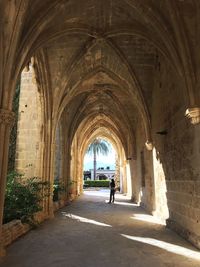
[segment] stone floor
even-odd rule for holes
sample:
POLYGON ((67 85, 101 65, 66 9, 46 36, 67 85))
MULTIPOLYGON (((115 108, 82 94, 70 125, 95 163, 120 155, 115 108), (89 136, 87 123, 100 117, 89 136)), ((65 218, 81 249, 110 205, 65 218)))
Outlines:
POLYGON ((144 212, 144 210, 130 202, 125 196, 117 195, 116 203, 112 204, 107 203, 109 191, 104 190, 99 191, 87 191, 80 198, 58 212, 53 220, 47 221, 40 227, 21 238, 8 248, 6 257, 1 260, 0 267, 33 267, 31 266, 43 267, 116 267, 120 266, 127 267, 200 267, 200 253, 195 248, 173 232, 161 225, 151 216, 144 212))

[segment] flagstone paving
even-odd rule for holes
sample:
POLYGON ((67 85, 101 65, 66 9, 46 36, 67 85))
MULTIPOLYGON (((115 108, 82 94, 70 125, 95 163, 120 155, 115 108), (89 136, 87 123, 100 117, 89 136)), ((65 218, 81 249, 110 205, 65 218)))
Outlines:
POLYGON ((69 205, 57 212, 54 219, 45 222, 38 228, 29 232, 27 235, 19 239, 7 249, 7 255, 1 260, 0 267, 73 267, 148 267, 200 267, 200 252, 190 244, 149 215, 140 207, 131 202, 127 197, 119 194, 116 195, 116 202, 108 205, 109 191, 105 190, 93 191, 88 190, 80 197, 69 205))

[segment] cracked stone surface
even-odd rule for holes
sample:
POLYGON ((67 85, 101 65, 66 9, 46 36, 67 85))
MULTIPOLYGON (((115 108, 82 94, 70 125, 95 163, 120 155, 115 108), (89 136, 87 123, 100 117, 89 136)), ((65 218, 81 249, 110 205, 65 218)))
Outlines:
POLYGON ((116 267, 120 266, 127 267, 200 267, 200 252, 189 243, 184 240, 175 233, 168 229, 151 216, 146 213, 142 208, 129 201, 128 197, 116 194, 116 202, 108 205, 109 191, 105 190, 98 191, 87 191, 78 199, 56 213, 55 218, 45 222, 38 229, 33 230, 10 246, 7 251, 7 256, 1 260, 0 267, 30 267, 34 266, 41 267, 91 267, 116 267))

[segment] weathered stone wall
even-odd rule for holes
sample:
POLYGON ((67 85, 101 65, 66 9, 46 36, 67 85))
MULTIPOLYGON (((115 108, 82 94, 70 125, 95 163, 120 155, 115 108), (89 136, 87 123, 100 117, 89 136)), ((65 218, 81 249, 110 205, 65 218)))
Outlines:
POLYGON ((56 130, 55 148, 55 161, 54 174, 54 178, 55 180, 59 180, 63 177, 61 177, 62 173, 62 144, 61 133, 59 125, 58 126, 56 130))
POLYGON ((139 126, 141 127, 137 127, 137 135, 136 139, 137 143, 137 161, 136 159, 137 176, 138 180, 136 185, 138 193, 138 202, 150 212, 152 212, 154 208, 154 188, 153 181, 152 166, 153 168, 152 161, 152 152, 147 150, 145 144, 145 140, 146 142, 144 131, 142 125, 139 126))
POLYGON ((200 133, 200 125, 193 126, 184 116, 187 106, 186 97, 186 92, 182 80, 167 63, 160 57, 160 65, 155 74, 155 87, 153 95, 152 134, 155 148, 156 158, 160 163, 160 167, 155 170, 159 182, 155 184, 156 198, 156 202, 161 204, 159 209, 162 214, 162 206, 163 196, 165 189, 165 179, 167 184, 167 200, 169 211, 169 218, 168 223, 189 239, 200 236, 200 208, 199 204, 200 196, 200 166, 199 162, 200 152, 200 143, 199 139, 200 133), (161 171, 161 165, 163 170, 161 171))
POLYGON ((41 139, 42 132, 41 117, 41 105, 39 97, 39 94, 36 83, 34 81, 34 73, 32 68, 27 72, 23 71, 21 77, 21 88, 19 104, 19 111, 18 130, 17 137, 16 160, 16 167, 17 171, 24 173, 26 177, 40 176, 41 166, 41 150, 42 146, 41 139))
POLYGON ((165 222, 169 215, 168 209, 166 192, 167 192, 166 184, 165 175, 162 162, 161 163, 159 156, 159 152, 155 149, 157 148, 153 148, 152 154, 153 160, 153 172, 154 196, 154 206, 153 215, 159 218, 165 222))
POLYGON ((71 162, 70 169, 71 171, 69 185, 70 199, 73 199, 82 192, 83 186, 83 162, 81 162, 81 159, 80 148, 78 144, 78 139, 77 135, 75 135, 72 143, 71 150, 71 162))
POLYGON ((29 231, 31 227, 27 224, 22 224, 21 220, 14 220, 8 223, 3 225, 2 230, 2 240, 3 244, 5 247, 9 245, 15 241, 16 239, 25 234, 29 231))
MULTIPOLYGON (((197 107, 195 120, 199 122, 200 87, 199 16, 200 5, 198 1, 158 1, 112 1, 112 5, 107 1, 44 1, 35 0, 33 5, 28 1, 0 1, 1 22, 0 43, 0 102, 0 224, 2 220, 2 215, 7 169, 8 140, 14 117, 11 111, 12 101, 17 79, 23 66, 29 61, 30 56, 34 55, 34 67, 37 72, 37 82, 44 97, 44 124, 42 128, 39 96, 36 85, 32 81, 32 71, 22 74, 22 88, 18 137, 16 167, 28 176, 42 175, 44 180, 52 184, 54 176, 54 160, 55 140, 52 139, 55 126, 60 115, 67 105, 68 110, 65 115, 65 134, 63 162, 62 174, 66 190, 66 196, 70 192, 69 187, 70 178, 76 179, 80 177, 81 163, 78 159, 78 145, 73 153, 73 162, 74 170, 70 170, 72 137, 76 132, 80 123, 103 113, 114 123, 103 120, 99 123, 116 134, 126 150, 128 136, 135 138, 135 129, 138 127, 136 137, 137 153, 136 162, 130 163, 132 169, 137 165, 138 180, 134 179, 135 185, 134 193, 137 201, 141 202, 148 210, 154 211, 157 216, 166 217, 166 188, 170 217, 169 222, 186 236, 195 239, 199 234, 199 205, 200 199, 199 180, 199 140, 200 126, 192 126, 184 117, 185 109, 197 107), (144 144, 147 140, 151 141, 152 136, 154 148, 153 152, 146 151, 144 144), (146 138, 140 126, 145 124, 146 138), (165 56, 165 60, 159 55, 158 50, 165 56), (189 92, 186 96, 185 85, 189 92), (44 19, 38 20, 38 14, 44 19), (137 120, 144 121, 137 125, 137 120), (43 133, 44 142, 40 141, 43 133)), ((50 197, 44 204, 44 209, 50 217, 53 205, 50 197)), ((124 178, 126 177, 124 158, 122 158, 121 168, 124 178)), ((0 241, 0 256, 2 250, 0 241)))

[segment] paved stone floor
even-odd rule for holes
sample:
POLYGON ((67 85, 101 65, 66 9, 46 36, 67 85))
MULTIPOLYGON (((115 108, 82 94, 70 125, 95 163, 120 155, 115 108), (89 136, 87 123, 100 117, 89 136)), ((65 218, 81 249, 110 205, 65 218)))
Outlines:
POLYGON ((108 191, 86 191, 84 195, 61 210, 57 212, 55 218, 44 223, 37 229, 30 232, 25 236, 21 238, 8 248, 6 257, 0 263, 0 267, 30 267, 34 266, 41 267, 115 267, 121 266, 126 267, 200 267, 200 253, 195 248, 173 232, 167 229, 156 221, 142 209, 129 201, 125 196, 117 195, 117 200, 115 204, 107 204, 108 195, 108 191))

